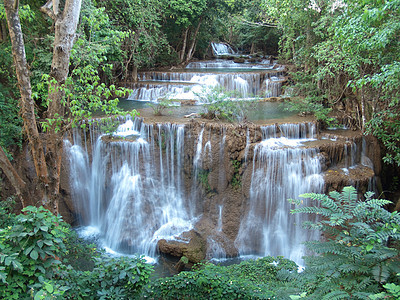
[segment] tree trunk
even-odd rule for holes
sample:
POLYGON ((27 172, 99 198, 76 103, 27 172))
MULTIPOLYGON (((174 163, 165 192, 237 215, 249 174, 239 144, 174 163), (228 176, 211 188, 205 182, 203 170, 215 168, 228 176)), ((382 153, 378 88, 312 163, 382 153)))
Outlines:
POLYGON ((3 171, 14 188, 16 192, 16 194, 20 200, 23 208, 24 206, 25 208, 25 204, 23 199, 22 192, 25 188, 26 184, 25 183, 18 174, 15 169, 11 164, 1 146, 0 147, 0 167, 3 171))
POLYGON ((193 37, 192 42, 190 47, 186 58, 186 62, 187 62, 193 57, 195 46, 197 41, 197 37, 199 30, 200 26, 202 22, 201 17, 197 26, 193 37))
MULTIPOLYGON (((69 71, 70 54, 73 46, 81 8, 81 0, 66 0, 62 14, 59 12, 58 1, 54 0, 53 2, 49 1, 46 5, 42 7, 42 11, 48 14, 55 22, 55 35, 52 64, 51 66, 50 77, 55 79, 49 87, 49 91, 48 95, 49 105, 47 111, 47 118, 54 120, 61 118, 61 122, 63 121, 66 111, 63 101, 65 93, 62 88, 67 78, 69 71), (53 4, 53 10, 50 9, 53 4)), ((58 212, 58 205, 61 165, 63 150, 63 132, 59 127, 55 121, 47 134, 46 145, 47 149, 46 160, 50 177, 50 184, 43 201, 43 205, 56 213, 58 212)))
POLYGON ((184 60, 184 59, 186 52, 187 39, 188 35, 189 28, 190 27, 186 28, 183 36, 184 40, 183 39, 183 44, 182 49, 180 55, 180 62, 183 62, 184 60))
MULTIPOLYGON (((12 50, 17 77, 21 96, 20 103, 24 127, 27 134, 37 175, 41 184, 39 188, 43 191, 42 204, 54 213, 58 213, 59 187, 60 179, 61 161, 63 150, 62 130, 54 122, 46 135, 46 154, 39 134, 35 116, 30 79, 27 64, 22 31, 18 11, 18 1, 10 0, 4 1, 9 32, 12 44, 12 50)), ((64 94, 61 88, 68 76, 70 53, 73 45, 81 7, 81 0, 65 0, 64 10, 59 10, 59 0, 50 0, 40 9, 50 16, 55 22, 55 37, 52 64, 50 74, 55 80, 50 84, 48 97, 49 105, 46 116, 50 119, 59 119, 63 121, 65 110, 65 103, 62 103, 64 94)), ((17 173, 12 171, 3 158, 0 167, 14 177, 17 173)), ((22 181, 14 180, 16 191, 22 181)))
POLYGON ((134 65, 132 74, 132 78, 133 82, 137 82, 138 80, 138 69, 136 65, 134 65))
POLYGON ((24 123, 24 128, 28 138, 37 175, 40 181, 44 186, 48 185, 48 172, 46 166, 46 162, 42 142, 37 127, 36 118, 34 110, 34 102, 32 98, 32 92, 25 52, 24 43, 18 11, 18 7, 13 0, 5 0, 4 2, 7 20, 12 47, 12 51, 16 72, 21 97, 20 102, 21 112, 24 123))

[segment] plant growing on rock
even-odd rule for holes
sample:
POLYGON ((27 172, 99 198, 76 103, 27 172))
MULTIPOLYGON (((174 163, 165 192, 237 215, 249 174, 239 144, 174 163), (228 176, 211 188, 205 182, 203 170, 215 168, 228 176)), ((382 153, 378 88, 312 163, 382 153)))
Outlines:
POLYGON ((231 99, 235 94, 226 92, 223 88, 219 87, 215 87, 211 89, 203 89, 202 93, 197 93, 196 95, 204 105, 204 110, 202 114, 203 118, 221 120, 223 119, 232 122, 236 121, 241 122, 246 121, 247 117, 248 110, 255 105, 255 100, 241 100, 231 99))
POLYGON ((174 106, 173 100, 168 98, 169 97, 165 97, 160 99, 159 100, 157 103, 153 103, 149 102, 147 105, 151 107, 153 111, 155 116, 162 116, 165 110, 169 107, 174 106))

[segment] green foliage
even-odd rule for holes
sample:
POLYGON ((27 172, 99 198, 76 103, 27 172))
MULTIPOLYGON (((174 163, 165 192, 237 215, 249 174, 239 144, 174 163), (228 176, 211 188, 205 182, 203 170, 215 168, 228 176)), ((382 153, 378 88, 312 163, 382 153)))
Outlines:
POLYGON ((15 201, 14 197, 10 197, 8 198, 0 201, 0 228, 4 228, 12 224, 12 220, 16 217, 14 216, 13 212, 15 205, 15 201))
POLYGON ((128 299, 137 298, 141 292, 142 288, 148 283, 149 276, 153 269, 151 265, 146 264, 143 258, 130 258, 126 257, 112 258, 105 256, 95 258, 93 271, 78 271, 71 269, 61 272, 62 278, 59 283, 64 285, 66 291, 64 297, 68 299, 128 299))
POLYGON ((400 115, 398 110, 394 109, 389 109, 375 114, 371 120, 367 124, 367 132, 372 134, 380 140, 386 148, 388 150, 383 158, 383 162, 390 164, 395 164, 400 167, 400 130, 399 132, 400 124, 400 115))
POLYGON ((159 116, 163 115, 164 111, 168 108, 172 106, 174 106, 173 99, 169 99, 166 95, 166 97, 159 99, 157 103, 153 103, 149 102, 147 105, 151 107, 155 116, 159 116))
MULTIPOLYGON (((395 276, 400 270, 399 254, 400 226, 400 214, 396 212, 391 213, 383 208, 391 201, 372 198, 373 193, 369 192, 365 194, 365 201, 358 200, 357 192, 354 187, 345 187, 342 192, 332 192, 328 195, 318 194, 305 194, 300 196, 309 199, 317 203, 313 206, 300 207, 295 209, 291 213, 304 213, 313 214, 319 217, 316 222, 309 222, 305 224, 308 228, 319 230, 324 233, 326 241, 315 241, 306 243, 307 247, 318 256, 305 257, 306 268, 302 277, 297 276, 309 296, 320 299, 346 298, 362 299, 381 290, 381 285, 387 283, 399 283, 395 276)), ((290 200, 300 206, 301 200, 290 200)))
MULTIPOLYGON (((227 28, 224 39, 220 40, 226 40, 238 47, 238 48, 247 52, 253 51, 253 53, 257 53, 262 52, 263 54, 274 55, 278 53, 279 34, 278 29, 274 27, 274 22, 266 15, 265 10, 262 9, 261 5, 262 1, 260 0, 239 4, 239 11, 233 14, 231 21, 227 25, 225 19, 222 23, 226 26, 231 26, 230 30, 227 28)), ((237 6, 239 1, 235 1, 237 6)))
POLYGON ((13 145, 21 146, 22 142, 22 121, 19 115, 19 110, 18 101, 14 95, 20 95, 15 87, 16 81, 13 71, 12 64, 13 64, 10 45, 7 43, 0 43, 0 51, 3 55, 0 55, 0 126, 1 130, 0 139, 0 145, 7 155, 9 159, 12 159, 11 155, 9 151, 13 145))
POLYGON ((116 1, 100 1, 101 4, 105 6, 115 28, 129 33, 125 38, 122 44, 121 51, 121 59, 115 63, 120 64, 125 77, 127 77, 128 70, 131 71, 135 67, 144 67, 151 66, 159 62, 160 55, 169 56, 170 48, 164 34, 161 30, 161 17, 160 2, 152 0, 138 1, 118 0, 116 1))
POLYGON ((22 143, 22 121, 18 114, 18 108, 17 101, 10 97, 8 92, 3 90, 3 86, 0 82, 0 126, 2 132, 0 138, 0 146, 7 152, 9 159, 11 156, 7 150, 14 145, 21 147, 22 143))
POLYGON ((199 182, 205 190, 207 194, 208 193, 211 192, 211 187, 209 183, 208 178, 210 171, 208 170, 200 169, 198 172, 198 180, 199 182))
POLYGON ((120 122, 118 119, 110 118, 101 118, 103 119, 98 119, 96 120, 91 122, 92 124, 95 123, 98 127, 100 131, 101 132, 106 134, 111 135, 116 132, 120 124, 120 122))
POLYGON ((261 259, 245 261, 239 264, 224 267, 211 264, 199 264, 193 271, 181 273, 172 277, 159 279, 152 284, 144 296, 160 299, 236 299, 240 298, 245 299, 270 299, 279 294, 281 299, 285 299, 281 295, 281 289, 284 284, 275 282, 276 275, 280 270, 297 271, 297 265, 291 261, 280 257, 266 257, 261 259))
POLYGON ((195 94, 204 105, 204 112, 202 113, 203 117, 210 119, 221 120, 227 120, 230 122, 238 121, 236 122, 243 122, 247 120, 247 115, 250 108, 254 106, 257 100, 240 100, 232 99, 232 94, 227 93, 224 89, 217 87, 210 89, 203 89, 202 93, 195 94))
POLYGON ((381 140, 387 151, 384 161, 387 163, 400 165, 400 146, 398 134, 400 110, 399 106, 400 62, 400 42, 398 38, 400 31, 400 0, 379 1, 371 0, 320 1, 306 2, 299 0, 262 0, 262 6, 267 15, 275 19, 282 33, 280 41, 281 58, 288 60, 295 64, 293 70, 302 76, 291 75, 298 84, 294 95, 303 97, 304 111, 316 112, 317 118, 327 121, 326 110, 339 104, 345 115, 352 125, 373 134, 381 140))
POLYGON ((66 255, 66 248, 63 242, 69 230, 62 221, 60 217, 55 216, 43 208, 27 207, 22 210, 23 214, 15 216, 5 228, 0 231, 0 266, 3 270, 0 274, 1 279, 5 285, 0 286, 0 295, 5 298, 12 299, 26 298, 29 286, 45 278, 50 279, 54 277, 60 264, 60 256, 66 255))
POLYGON ((241 187, 242 182, 241 181, 241 177, 240 172, 241 162, 238 160, 232 160, 232 164, 234 171, 232 177, 232 182, 231 180, 232 187, 237 188, 237 189, 241 187))
POLYGON ((290 100, 286 101, 287 110, 294 111, 309 114, 314 114, 317 120, 318 121, 327 126, 333 126, 336 122, 335 118, 328 116, 332 110, 329 104, 328 98, 318 87, 312 79, 312 76, 307 76, 302 72, 291 73, 296 83, 291 89, 291 96, 290 100), (296 95, 301 95, 300 97, 296 97, 296 95))
POLYGON ((176 24, 185 28, 191 25, 202 13, 207 7, 207 0, 193 0, 189 1, 181 0, 171 0, 173 1, 168 1, 168 5, 164 8, 166 9, 165 13, 172 19, 173 19, 176 24))
MULTIPOLYGON (((369 299, 375 300, 380 299, 399 299, 400 297, 400 285, 398 284, 392 283, 388 283, 384 285, 383 286, 385 290, 386 291, 377 294, 371 295, 370 294, 369 299)), ((400 275, 400 273, 396 275, 399 277, 400 275)))
POLYGON ((144 258, 112 258, 104 256, 97 256, 95 248, 91 245, 87 245, 77 238, 76 233, 71 232, 68 225, 62 221, 61 217, 56 217, 44 208, 28 207, 24 208, 21 214, 16 216, 10 213, 9 203, 1 202, 0 213, 0 221, 3 226, 0 232, 0 296, 5 299, 130 299, 138 296, 144 286, 148 281, 153 267, 145 263, 144 258), (72 264, 67 266, 68 261, 72 264))

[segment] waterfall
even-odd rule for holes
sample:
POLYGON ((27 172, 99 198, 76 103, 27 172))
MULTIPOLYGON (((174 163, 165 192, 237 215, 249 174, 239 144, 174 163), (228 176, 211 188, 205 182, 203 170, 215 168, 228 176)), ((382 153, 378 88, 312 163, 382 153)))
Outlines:
POLYGON ((143 254, 154 257, 158 240, 162 238, 172 239, 184 231, 190 230, 192 227, 184 201, 183 182, 184 125, 166 124, 158 125, 156 131, 152 130, 150 126, 137 121, 129 120, 119 127, 114 140, 104 142, 104 136, 99 136, 93 146, 93 156, 90 168, 84 145, 78 143, 69 147, 71 183, 75 202, 81 212, 87 211, 86 215, 82 216, 82 223, 97 228, 101 233, 104 246, 118 251, 143 254), (131 136, 135 134, 133 139, 118 139, 118 136, 131 136), (158 132, 158 144, 152 135, 158 132))
POLYGON ((186 100, 199 100, 196 94, 201 94, 204 88, 220 87, 233 94, 234 97, 245 98, 257 96, 265 97, 279 96, 281 93, 281 86, 284 79, 282 69, 276 69, 269 65, 245 63, 237 63, 224 61, 210 62, 192 62, 184 69, 165 72, 155 71, 151 71, 143 72, 138 74, 139 82, 128 86, 134 90, 129 97, 130 100, 138 100, 155 101, 166 97, 175 99, 186 100))
POLYGON ((221 232, 222 230, 222 217, 223 205, 219 205, 218 208, 218 216, 217 231, 221 232))
POLYGON ((276 77, 270 77, 272 78, 267 78, 265 82, 266 86, 266 92, 265 97, 276 97, 281 95, 282 80, 280 78, 276 77))
POLYGON ((280 126, 281 136, 276 138, 276 131, 273 126, 264 127, 264 140, 254 148, 253 167, 248 208, 242 219, 238 235, 235 242, 241 254, 281 255, 298 262, 304 254, 304 247, 301 243, 311 238, 310 233, 300 226, 307 216, 301 215, 290 215, 290 209, 295 208, 286 199, 296 198, 301 194, 308 192, 322 192, 323 180, 317 149, 301 147, 303 142, 313 139, 314 126, 310 124, 288 124, 280 126))
POLYGON ((145 124, 140 118, 130 119, 120 119, 121 124, 113 135, 102 135, 94 126, 89 126, 89 134, 74 129, 72 142, 65 140, 66 152, 69 156, 71 194, 76 208, 79 223, 97 234, 102 246, 111 251, 155 257, 157 252, 157 242, 161 239, 178 243, 188 243, 180 234, 194 229, 207 243, 206 258, 224 259, 239 254, 284 256, 300 264, 305 253, 304 241, 318 239, 318 233, 306 230, 300 225, 305 221, 312 221, 307 214, 290 214, 290 210, 296 207, 287 200, 309 192, 322 193, 324 185, 323 176, 334 175, 333 180, 340 174, 350 182, 368 184, 369 178, 357 177, 360 173, 372 174, 370 185, 374 184, 373 167, 365 138, 344 138, 319 140, 316 144, 317 131, 315 123, 278 124, 256 127, 239 126, 234 127, 217 124, 145 124), (233 185, 232 160, 237 163, 234 176, 240 175, 240 187, 233 185), (312 146, 327 143, 321 148, 323 153, 312 146), (321 161, 327 163, 322 173, 321 161), (335 146, 326 153, 328 144, 335 146))
POLYGON ((232 49, 230 45, 223 43, 216 43, 212 42, 211 44, 213 51, 214 55, 218 56, 225 55, 235 54, 234 50, 232 49))

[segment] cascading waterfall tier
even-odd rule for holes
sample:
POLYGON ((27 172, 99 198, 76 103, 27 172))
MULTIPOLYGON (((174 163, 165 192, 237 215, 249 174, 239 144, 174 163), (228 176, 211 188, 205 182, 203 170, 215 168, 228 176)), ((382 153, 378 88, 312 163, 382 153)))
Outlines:
POLYGON ((275 125, 263 127, 263 140, 255 147, 254 151, 249 201, 246 211, 241 223, 238 235, 235 242, 241 254, 276 255, 284 256, 298 262, 305 253, 301 243, 312 238, 309 232, 300 226, 305 219, 305 215, 289 215, 290 210, 295 207, 289 203, 287 199, 295 199, 301 194, 308 192, 322 192, 324 184, 318 150, 314 148, 304 148, 301 143, 315 139, 315 126, 311 123, 306 124, 285 124, 278 127, 281 134, 277 134, 275 125))
POLYGON ((185 206, 184 200, 182 175, 183 167, 184 143, 184 125, 160 124, 156 126, 151 126, 143 123, 137 118, 134 122, 129 119, 126 123, 120 126, 113 137, 99 135, 93 145, 93 154, 91 166, 84 145, 79 142, 79 138, 75 138, 75 145, 70 147, 71 184, 74 191, 76 205, 83 214, 81 221, 86 225, 97 228, 101 234, 105 247, 118 251, 143 254, 154 257, 158 240, 162 238, 171 239, 183 232, 192 228, 188 215, 189 208, 185 206))
POLYGON ((140 119, 123 119, 114 136, 103 135, 91 127, 89 133, 83 134, 75 130, 72 142, 66 141, 69 157, 71 193, 79 216, 80 224, 96 229, 105 247, 118 252, 142 254, 153 257, 159 251, 175 255, 189 255, 190 237, 197 239, 193 253, 204 252, 195 259, 231 257, 237 255, 282 255, 300 263, 305 251, 301 242, 317 238, 300 226, 309 217, 302 214, 291 215, 289 210, 295 207, 287 201, 307 192, 323 193, 328 189, 357 180, 359 186, 365 185, 374 175, 372 168, 379 169, 371 160, 371 149, 377 149, 364 138, 339 138, 327 135, 317 140, 317 130, 314 123, 276 124, 267 126, 210 124, 194 122, 185 125, 169 124, 146 124, 140 119), (355 172, 363 176, 354 179, 355 172), (348 177, 343 170, 348 170, 348 177))
POLYGON ((214 55, 219 56, 224 55, 228 55, 235 54, 235 52, 230 45, 229 45, 225 43, 218 43, 212 42, 211 44, 214 55))
POLYGON ((273 63, 269 60, 264 60, 259 63, 237 63, 233 61, 217 59, 213 61, 202 61, 189 63, 185 69, 178 69, 167 71, 155 71, 139 72, 138 77, 139 81, 136 83, 128 84, 127 87, 132 88, 133 92, 129 97, 130 100, 150 101, 160 101, 166 98, 180 100, 200 100, 197 94, 201 94, 209 89, 216 88, 222 88, 237 98, 266 97, 278 97, 281 93, 281 87, 282 83, 285 79, 283 72, 283 68, 273 63))

